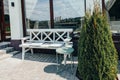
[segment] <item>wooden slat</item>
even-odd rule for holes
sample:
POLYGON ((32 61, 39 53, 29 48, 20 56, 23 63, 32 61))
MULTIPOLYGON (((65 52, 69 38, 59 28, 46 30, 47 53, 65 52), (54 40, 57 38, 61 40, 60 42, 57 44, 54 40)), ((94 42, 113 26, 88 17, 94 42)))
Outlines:
POLYGON ((63 41, 66 39, 64 38, 69 38, 70 37, 70 33, 72 33, 73 29, 27 29, 27 30, 30 34, 30 41, 38 40, 39 41, 48 41, 52 42, 57 41, 63 41))
POLYGON ((53 32, 57 32, 55 31, 60 32, 66 31, 71 32, 74 30, 72 29, 27 29, 27 32, 32 32, 32 31, 36 32, 40 31, 41 32, 49 32, 47 31, 53 32))

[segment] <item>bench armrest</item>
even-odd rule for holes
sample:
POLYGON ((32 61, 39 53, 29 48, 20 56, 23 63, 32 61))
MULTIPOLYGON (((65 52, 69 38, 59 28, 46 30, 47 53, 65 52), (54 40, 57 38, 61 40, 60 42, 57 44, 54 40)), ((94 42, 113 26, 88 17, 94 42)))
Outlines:
POLYGON ((28 36, 26 37, 21 38, 22 45, 26 40, 30 39, 30 37, 28 36))
POLYGON ((30 38, 28 35, 27 37, 24 37, 20 39, 22 40, 26 40, 30 38))
POLYGON ((64 42, 70 42, 72 38, 69 37, 69 38, 64 39, 64 42))

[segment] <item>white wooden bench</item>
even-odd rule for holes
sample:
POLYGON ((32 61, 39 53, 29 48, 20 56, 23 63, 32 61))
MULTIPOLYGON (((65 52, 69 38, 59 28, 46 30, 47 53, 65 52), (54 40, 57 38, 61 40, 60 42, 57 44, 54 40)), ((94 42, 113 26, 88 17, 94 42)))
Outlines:
POLYGON ((27 31, 29 35, 28 37, 25 37, 21 39, 21 43, 23 43, 18 46, 21 47, 22 47, 22 60, 24 60, 25 53, 30 50, 31 50, 32 55, 33 53, 33 48, 37 48, 50 49, 56 49, 60 47, 64 46, 65 42, 66 39, 70 39, 70 35, 73 31, 73 29, 27 29, 27 31))

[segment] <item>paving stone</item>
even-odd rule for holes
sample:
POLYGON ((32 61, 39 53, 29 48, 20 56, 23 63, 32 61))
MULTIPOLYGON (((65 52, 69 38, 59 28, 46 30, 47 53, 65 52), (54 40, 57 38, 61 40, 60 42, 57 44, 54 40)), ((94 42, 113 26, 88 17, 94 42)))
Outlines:
MULTIPOLYGON (((63 65, 61 66, 60 67, 62 71, 59 73, 55 73, 57 72, 56 69, 56 56, 51 54, 37 53, 32 55, 31 53, 26 53, 25 59, 23 62, 21 59, 21 53, 19 54, 17 54, 10 58, 7 58, 0 60, 0 80, 78 80, 78 79, 75 75, 77 67, 77 58, 73 59, 75 60, 74 65, 75 63, 75 67, 73 69, 74 73, 72 75, 70 67, 70 61, 67 61, 67 66, 66 64, 67 69, 65 69, 65 67, 63 65)), ((120 80, 120 62, 119 60, 118 70, 118 74, 119 80, 120 80)), ((62 62, 63 64, 63 61, 62 62)))
MULTIPOLYGON (((0 60, 0 80, 78 80, 76 76, 73 74, 71 74, 69 61, 66 63, 69 63, 65 66, 69 69, 64 70, 64 69, 63 70, 62 72, 58 74, 59 73, 55 73, 57 72, 56 63, 56 56, 51 54, 41 54, 37 53, 32 55, 31 53, 27 53, 25 56, 25 61, 21 60, 21 53, 19 54, 17 54, 10 58, 4 59, 5 60, 0 60)), ((75 64, 74 70, 76 70, 73 72, 77 72, 76 71, 77 64, 75 64)), ((62 68, 66 68, 64 67, 60 67, 62 68)), ((77 61, 75 62, 77 63, 77 61)))

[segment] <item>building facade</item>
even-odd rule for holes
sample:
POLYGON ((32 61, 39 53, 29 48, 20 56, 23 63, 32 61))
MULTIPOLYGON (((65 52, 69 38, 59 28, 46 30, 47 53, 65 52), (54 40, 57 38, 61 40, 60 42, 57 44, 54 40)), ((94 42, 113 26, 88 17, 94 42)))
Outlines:
MULTIPOLYGON (((17 48, 15 49, 19 48, 19 44, 21 43, 20 39, 25 36, 27 35, 26 29, 30 29, 29 28, 33 29, 50 28, 72 28, 77 31, 78 30, 80 29, 81 23, 81 16, 82 18, 85 14, 84 11, 85 13, 84 1, 80 0, 73 1, 73 0, 36 0, 0 0, 0 24, 0 40, 2 41, 6 40, 7 37, 6 37, 8 33, 5 32, 9 32, 11 44, 13 46, 17 48), (8 27, 5 27, 6 26, 8 27), (7 30, 9 31, 6 31, 7 30)), ((111 27, 112 30, 114 30, 113 24, 115 24, 119 23, 119 15, 115 13, 117 12, 113 10, 115 10, 120 11, 118 7, 116 8, 114 7, 119 6, 119 0, 111 0, 107 5, 107 9, 109 13, 112 26, 111 27), (112 20, 114 19, 115 21, 112 20), (118 21, 116 21, 117 19, 118 21)))

